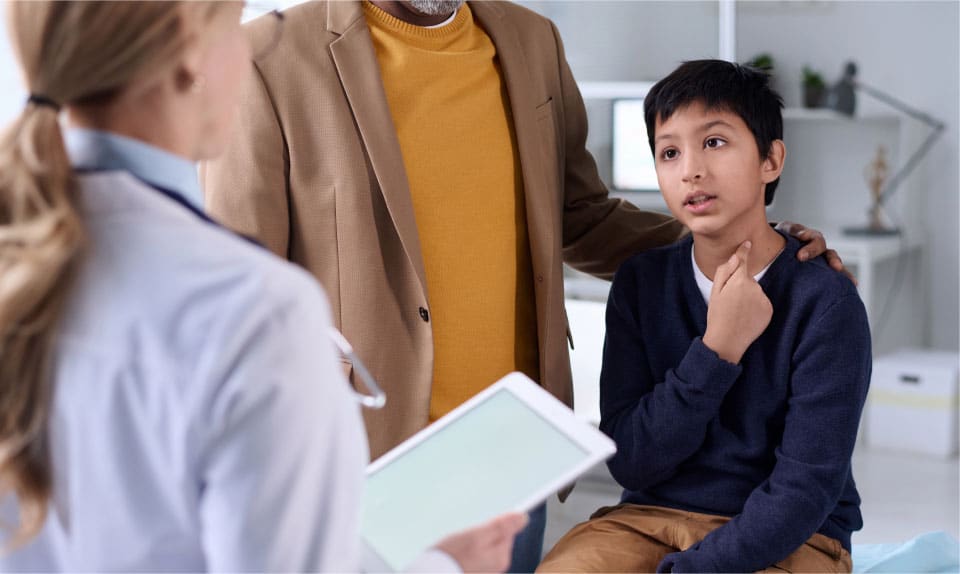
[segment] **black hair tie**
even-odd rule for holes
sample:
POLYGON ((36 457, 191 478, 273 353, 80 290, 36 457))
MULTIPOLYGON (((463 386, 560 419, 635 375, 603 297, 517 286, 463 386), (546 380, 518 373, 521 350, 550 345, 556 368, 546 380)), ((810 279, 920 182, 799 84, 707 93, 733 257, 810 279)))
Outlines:
POLYGON ((27 102, 39 106, 43 106, 52 108, 58 112, 61 110, 61 105, 52 99, 48 97, 42 95, 36 94, 30 94, 27 102))

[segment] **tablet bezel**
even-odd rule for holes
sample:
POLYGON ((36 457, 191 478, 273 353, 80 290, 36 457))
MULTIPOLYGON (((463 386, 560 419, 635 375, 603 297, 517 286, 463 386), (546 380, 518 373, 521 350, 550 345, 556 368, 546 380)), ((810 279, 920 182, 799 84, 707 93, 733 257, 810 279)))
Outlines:
MULTIPOLYGON (((426 440, 455 422, 474 408, 501 391, 509 392, 564 436, 586 452, 584 459, 526 498, 515 508, 506 508, 497 512, 528 512, 551 495, 571 484, 586 471, 616 453, 615 443, 597 429, 576 416, 573 411, 519 371, 507 375, 396 447, 369 465, 366 472, 368 478, 418 446, 426 440)), ((364 538, 365 554, 371 554, 377 558, 381 566, 389 565, 377 553, 376 549, 364 538)))

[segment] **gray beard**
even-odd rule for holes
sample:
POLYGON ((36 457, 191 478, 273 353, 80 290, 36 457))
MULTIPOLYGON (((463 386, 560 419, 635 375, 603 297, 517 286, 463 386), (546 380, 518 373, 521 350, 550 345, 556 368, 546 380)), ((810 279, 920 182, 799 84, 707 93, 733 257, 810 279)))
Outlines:
POLYGON ((409 0, 409 4, 417 11, 423 14, 433 16, 449 16, 458 10, 466 0, 409 0))

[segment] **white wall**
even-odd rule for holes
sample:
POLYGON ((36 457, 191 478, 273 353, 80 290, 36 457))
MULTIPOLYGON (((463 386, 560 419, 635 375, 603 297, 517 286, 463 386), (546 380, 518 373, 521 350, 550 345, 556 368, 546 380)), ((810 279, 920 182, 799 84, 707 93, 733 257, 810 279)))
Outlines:
MULTIPOLYGON (((820 69, 829 82, 839 77, 844 62, 851 58, 859 64, 859 79, 945 121, 949 129, 898 192, 898 202, 912 228, 907 231, 923 235, 926 255, 922 267, 928 303, 924 311, 926 327, 925 342, 937 348, 958 349, 960 254, 960 220, 960 174, 958 170, 958 107, 960 103, 960 45, 957 38, 960 27, 960 5, 956 2, 910 2, 741 2, 737 4, 738 57, 747 58, 762 51, 772 52, 777 62, 778 80, 788 105, 800 105, 800 69, 805 63, 820 69), (911 208, 917 211, 917 217, 908 216, 911 208)), ((928 132, 922 125, 903 115, 899 123, 904 133, 899 156, 902 161, 928 132)), ((857 102, 864 113, 896 113, 884 104, 861 94, 857 102)), ((837 194, 857 193, 862 201, 867 200, 862 187, 858 190, 834 189, 837 194)), ((840 156, 851 152, 839 144, 832 151, 840 156)), ((852 167, 866 165, 860 158, 852 167)))
POLYGON ((671 1, 654 1, 632 2, 604 0, 592 1, 526 1, 518 2, 552 19, 561 33, 570 67, 578 81, 631 81, 656 80, 672 71, 681 61, 718 56, 718 2, 709 0, 683 2, 671 1))

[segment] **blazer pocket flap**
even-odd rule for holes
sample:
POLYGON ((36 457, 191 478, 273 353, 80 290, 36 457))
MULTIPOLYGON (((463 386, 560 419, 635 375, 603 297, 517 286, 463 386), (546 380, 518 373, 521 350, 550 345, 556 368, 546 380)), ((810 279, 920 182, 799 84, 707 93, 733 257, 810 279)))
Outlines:
POLYGON ((553 98, 551 97, 544 102, 538 105, 535 109, 535 114, 538 120, 538 121, 551 116, 553 112, 553 98))

